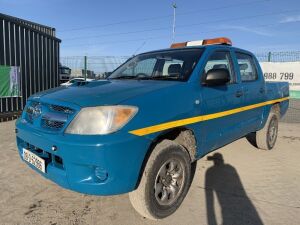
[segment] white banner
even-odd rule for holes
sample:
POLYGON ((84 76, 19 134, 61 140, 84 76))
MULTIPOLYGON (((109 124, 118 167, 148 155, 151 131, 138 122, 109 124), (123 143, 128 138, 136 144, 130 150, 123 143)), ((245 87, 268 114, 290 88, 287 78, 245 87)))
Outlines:
POLYGON ((266 81, 282 81, 289 82, 290 90, 291 91, 300 91, 300 62, 261 62, 260 64, 266 81))

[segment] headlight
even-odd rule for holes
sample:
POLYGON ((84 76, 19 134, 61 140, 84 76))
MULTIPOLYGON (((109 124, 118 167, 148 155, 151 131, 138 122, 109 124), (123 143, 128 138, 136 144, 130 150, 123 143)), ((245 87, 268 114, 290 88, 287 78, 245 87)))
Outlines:
POLYGON ((136 113, 137 113, 138 109, 137 107, 129 106, 101 106, 97 107, 91 107, 83 108, 73 120, 67 128, 65 133, 72 134, 91 135, 104 134, 108 134, 116 131, 120 129, 131 120, 136 113))

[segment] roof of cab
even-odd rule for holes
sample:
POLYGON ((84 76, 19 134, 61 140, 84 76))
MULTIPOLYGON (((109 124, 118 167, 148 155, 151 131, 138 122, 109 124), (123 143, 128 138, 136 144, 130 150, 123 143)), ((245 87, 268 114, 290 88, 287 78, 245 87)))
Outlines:
POLYGON ((156 50, 151 51, 138 54, 138 55, 142 55, 144 54, 160 52, 169 51, 179 51, 189 49, 205 49, 209 50, 220 49, 231 49, 235 51, 243 52, 248 54, 252 55, 254 54, 249 51, 239 48, 227 45, 224 45, 216 44, 214 45, 209 45, 195 46, 191 46, 176 48, 168 48, 156 50))
POLYGON ((232 47, 232 42, 230 38, 224 37, 215 37, 217 38, 212 38, 200 40, 190 41, 172 43, 170 47, 170 48, 153 51, 148 52, 148 53, 152 53, 166 51, 175 51, 189 49, 211 49, 209 50, 218 49, 230 49, 236 51, 238 51, 252 55, 254 55, 252 53, 243 49, 235 48, 237 47, 232 47))

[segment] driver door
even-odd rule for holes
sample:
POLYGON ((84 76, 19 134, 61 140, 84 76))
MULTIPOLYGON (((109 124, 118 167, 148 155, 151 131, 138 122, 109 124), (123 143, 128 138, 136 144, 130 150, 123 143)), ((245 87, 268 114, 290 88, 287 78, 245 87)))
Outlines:
MULTIPOLYGON (((237 82, 236 75, 233 68, 233 64, 231 52, 226 50, 221 51, 216 51, 212 52, 206 63, 203 73, 207 73, 211 69, 228 69, 230 76, 230 82, 226 83, 225 85, 211 86, 202 85, 200 93, 202 102, 200 112, 204 115, 217 113, 241 107, 243 102, 242 86, 237 82)), ((202 122, 203 145, 202 145, 204 152, 208 152, 226 144, 236 139, 240 136, 240 130, 243 120, 243 118, 238 114, 234 114, 230 115, 224 116, 218 118, 207 120, 202 122)))

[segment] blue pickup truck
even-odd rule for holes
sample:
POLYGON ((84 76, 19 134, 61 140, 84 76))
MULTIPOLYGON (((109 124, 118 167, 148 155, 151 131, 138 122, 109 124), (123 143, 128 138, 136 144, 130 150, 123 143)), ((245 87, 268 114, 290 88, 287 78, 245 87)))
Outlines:
POLYGON ((89 82, 79 82, 67 87, 60 87, 36 94, 30 97, 22 114, 16 123, 16 136, 19 153, 22 159, 37 172, 61 186, 82 193, 97 195, 111 195, 129 192, 129 198, 134 208, 142 215, 151 219, 157 219, 169 216, 179 207, 186 195, 191 183, 195 162, 206 154, 240 138, 246 137, 250 143, 260 149, 270 150, 274 147, 277 136, 279 119, 288 109, 289 90, 288 83, 280 82, 265 82, 259 63, 252 53, 231 46, 231 41, 226 38, 211 39, 173 44, 171 48, 140 54, 131 58, 118 68, 105 80, 89 82))

